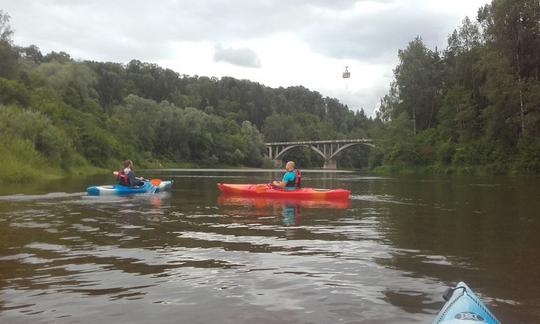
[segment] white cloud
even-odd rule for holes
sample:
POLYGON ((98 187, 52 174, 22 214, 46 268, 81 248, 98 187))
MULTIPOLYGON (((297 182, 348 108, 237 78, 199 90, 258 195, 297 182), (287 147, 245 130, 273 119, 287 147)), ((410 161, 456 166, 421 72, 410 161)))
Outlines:
POLYGON ((246 47, 240 48, 224 48, 221 44, 215 45, 214 61, 218 62, 223 61, 237 66, 244 67, 258 68, 262 66, 259 58, 256 53, 252 50, 246 47))

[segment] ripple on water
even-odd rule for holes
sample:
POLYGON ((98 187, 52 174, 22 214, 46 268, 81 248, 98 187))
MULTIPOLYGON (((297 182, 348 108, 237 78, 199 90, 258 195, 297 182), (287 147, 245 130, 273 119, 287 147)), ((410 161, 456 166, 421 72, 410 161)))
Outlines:
POLYGON ((16 202, 33 201, 40 200, 57 199, 66 198, 81 197, 87 194, 84 192, 70 193, 60 192, 54 192, 50 193, 38 195, 18 194, 14 195, 10 195, 0 196, 0 201, 12 201, 16 202))
POLYGON ((369 202, 384 203, 401 204, 406 205, 419 205, 419 202, 409 201, 397 200, 396 198, 391 195, 351 195, 350 198, 352 200, 365 201, 369 202))
MULTIPOLYGON (((2 206, 2 227, 9 236, 1 256, 0 322, 16 322, 146 322, 154 317, 165 323, 211 323, 222 322, 255 323, 338 323, 408 323, 429 322, 442 304, 440 296, 448 284, 463 275, 484 280, 486 272, 482 264, 492 262, 487 258, 452 255, 435 243, 420 239, 431 229, 436 230, 466 218, 436 218, 446 203, 415 192, 414 197, 398 190, 377 190, 376 186, 387 179, 342 176, 338 179, 326 176, 328 181, 343 181, 359 194, 351 196, 351 207, 338 211, 328 208, 298 208, 298 221, 287 223, 283 220, 281 204, 272 204, 263 209, 256 206, 219 206, 214 177, 197 177, 198 189, 194 191, 179 182, 177 191, 156 201, 150 196, 93 198, 65 197, 37 199, 29 197, 2 206), (414 208, 399 205, 423 206, 420 211, 435 214, 425 218, 401 217, 404 212, 412 216, 414 208), (374 187, 364 185, 374 180, 374 187)), ((488 213, 478 204, 469 213, 479 210, 482 214, 474 214, 484 238, 489 238, 488 213)), ((523 306, 510 299, 493 299, 482 289, 488 302, 499 305, 523 306)))

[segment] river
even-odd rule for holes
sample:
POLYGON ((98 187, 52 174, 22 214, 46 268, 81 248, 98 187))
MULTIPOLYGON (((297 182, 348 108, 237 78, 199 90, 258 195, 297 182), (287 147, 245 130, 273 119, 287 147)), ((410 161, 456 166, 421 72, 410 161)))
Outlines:
POLYGON ((443 304, 442 295, 446 288, 462 280, 473 288, 502 323, 540 323, 540 179, 531 177, 384 177, 348 172, 303 172, 304 186, 351 189, 350 203, 305 203, 225 198, 219 196, 215 183, 263 183, 279 176, 277 172, 256 170, 147 170, 138 172, 144 176, 174 180, 173 192, 154 195, 103 198, 87 197, 84 191, 87 185, 113 182, 109 175, 22 186, 4 186, 0 191, 0 323, 401 323, 430 323, 443 304))

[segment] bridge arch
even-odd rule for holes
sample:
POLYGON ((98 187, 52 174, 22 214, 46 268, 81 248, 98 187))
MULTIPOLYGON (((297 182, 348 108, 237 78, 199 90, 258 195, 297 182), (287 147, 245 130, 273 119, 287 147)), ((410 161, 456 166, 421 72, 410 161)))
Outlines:
POLYGON ((341 147, 328 157, 329 160, 335 159, 337 156, 339 154, 343 151, 353 146, 360 145, 365 145, 374 148, 376 148, 376 146, 370 143, 349 143, 351 144, 347 144, 341 147))
POLYGON ((337 162, 336 157, 343 151, 353 146, 362 144, 376 149, 376 147, 371 139, 362 138, 362 139, 330 140, 307 141, 287 142, 282 142, 266 143, 268 157, 274 161, 276 165, 281 165, 281 160, 286 153, 297 147, 306 147, 314 151, 322 157, 324 161, 324 165, 323 168, 328 169, 335 169, 337 166, 337 162))
POLYGON ((327 158, 323 152, 317 148, 311 145, 302 144, 298 144, 296 145, 292 145, 287 147, 282 150, 276 155, 274 159, 276 160, 280 160, 287 152, 297 147, 307 147, 311 149, 320 155, 325 161, 327 158))

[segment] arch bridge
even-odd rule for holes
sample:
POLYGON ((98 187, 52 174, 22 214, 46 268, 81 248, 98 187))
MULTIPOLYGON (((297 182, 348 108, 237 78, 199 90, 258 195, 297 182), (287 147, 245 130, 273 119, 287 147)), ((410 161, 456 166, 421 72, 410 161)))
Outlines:
POLYGON ((297 147, 308 147, 320 155, 324 160, 323 169, 337 169, 337 156, 343 151, 355 145, 366 145, 374 148, 376 147, 371 139, 352 139, 350 140, 332 140, 310 141, 284 142, 265 143, 267 151, 267 157, 273 160, 276 165, 281 165, 281 161, 284 155, 289 151, 297 147))

